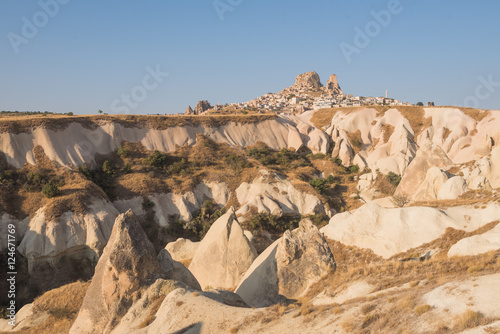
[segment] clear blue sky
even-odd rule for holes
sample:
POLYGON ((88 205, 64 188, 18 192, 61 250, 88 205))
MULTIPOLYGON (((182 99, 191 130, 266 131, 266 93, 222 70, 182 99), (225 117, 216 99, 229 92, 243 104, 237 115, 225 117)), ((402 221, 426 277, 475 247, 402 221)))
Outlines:
MULTIPOLYGON (((390 96, 412 102, 433 101, 441 105, 477 105, 482 108, 500 109, 500 19, 500 2, 496 0, 471 1, 455 0, 401 0, 386 26, 376 25, 371 11, 387 10, 391 1, 275 0, 226 0, 130 1, 63 0, 54 16, 46 15, 38 1, 1 0, 0 5, 0 110, 33 110, 93 114, 99 109, 112 113, 112 104, 123 107, 122 94, 129 94, 135 89, 135 108, 127 107, 131 113, 179 113, 203 98, 215 103, 243 102, 269 92, 276 92, 292 84, 297 74, 312 70, 317 70, 324 84, 331 73, 336 73, 344 93, 380 97, 388 88, 390 96), (144 90, 143 78, 158 65, 168 75, 158 84, 151 78, 145 81, 150 90, 144 90), (364 31, 368 24, 372 29, 369 45, 355 44, 356 27, 364 31), (349 63, 340 48, 342 42, 358 48, 358 53, 353 53, 349 63), (479 77, 499 83, 485 87, 479 77), (213 3, 226 7, 226 11, 218 14, 213 3), (24 26, 35 24, 36 34, 24 26)), ((55 11, 52 0, 42 0, 50 10, 55 11)))

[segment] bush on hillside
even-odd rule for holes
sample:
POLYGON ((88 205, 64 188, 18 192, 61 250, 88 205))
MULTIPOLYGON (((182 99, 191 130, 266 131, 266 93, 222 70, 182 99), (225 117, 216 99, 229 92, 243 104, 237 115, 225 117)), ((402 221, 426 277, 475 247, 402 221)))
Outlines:
POLYGON ((398 186, 401 180, 401 175, 399 175, 393 172, 389 172, 386 176, 387 181, 390 183, 395 186, 398 186))
POLYGON ((60 193, 60 191, 56 184, 51 181, 50 181, 44 185, 42 189, 42 193, 48 198, 52 198, 58 196, 60 193))

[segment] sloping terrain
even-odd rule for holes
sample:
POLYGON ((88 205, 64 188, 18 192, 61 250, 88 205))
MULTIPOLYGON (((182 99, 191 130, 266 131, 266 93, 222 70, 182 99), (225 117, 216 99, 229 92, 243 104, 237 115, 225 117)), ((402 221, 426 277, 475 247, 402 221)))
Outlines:
MULTIPOLYGON (((500 297, 493 287, 500 273, 498 221, 500 217, 500 112, 453 107, 396 107, 329 108, 301 115, 193 116, 49 116, 0 118, 0 231, 5 235, 8 223, 16 225, 19 293, 19 314, 17 330, 43 333, 55 328, 68 332, 82 303, 77 297, 72 304, 60 302, 75 289, 86 290, 87 285, 65 285, 79 280, 92 280, 93 292, 116 285, 121 298, 106 296, 107 307, 114 309, 113 322, 99 322, 103 332, 190 332, 275 333, 387 332, 452 333, 475 327, 486 332, 500 319, 493 304, 500 297), (109 274, 103 271, 107 245, 124 214, 134 219, 133 236, 120 231, 140 255, 147 247, 149 264, 158 269, 154 277, 149 277, 137 259, 115 258, 109 274), (172 245, 179 237, 202 242, 185 251, 172 245), (128 263, 134 263, 135 281, 126 280, 128 263), (41 307, 41 301, 54 298, 54 305, 41 307)), ((95 294, 89 290, 78 318, 83 320, 95 294)), ((72 332, 81 332, 87 323, 78 320, 72 332)), ((0 321, 0 330, 12 329, 0 321)), ((125 240, 113 240, 113 248, 125 240)))

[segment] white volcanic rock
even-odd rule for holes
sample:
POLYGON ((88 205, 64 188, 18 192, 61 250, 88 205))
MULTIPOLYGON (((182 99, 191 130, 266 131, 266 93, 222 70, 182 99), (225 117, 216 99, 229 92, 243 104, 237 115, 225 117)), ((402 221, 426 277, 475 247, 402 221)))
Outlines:
POLYGON ((182 261, 188 261, 192 259, 196 251, 199 246, 200 242, 192 242, 191 240, 182 238, 178 238, 176 241, 168 243, 165 248, 171 256, 173 260, 181 262, 182 261))
POLYGON ((154 248, 141 227, 139 222, 132 212, 128 211, 127 213, 119 215, 115 223, 108 243, 97 265, 93 278, 84 298, 82 306, 74 323, 71 328, 70 333, 74 334, 89 333, 109 333, 126 313, 133 302, 134 298, 158 279, 166 277, 157 259, 154 248))
MULTIPOLYGON (((226 205, 230 192, 225 183, 211 182, 201 182, 191 191, 181 194, 168 193, 164 194, 157 193, 148 196, 149 200, 154 203, 153 209, 156 218, 160 226, 168 227, 171 222, 172 218, 176 216, 184 221, 190 221, 193 217, 193 213, 200 209, 204 201, 211 200, 222 207, 226 205)), ((137 215, 143 215, 145 212, 142 205, 144 201, 142 196, 138 196, 133 198, 124 200, 116 200, 113 204, 121 214, 131 209, 137 215)))
POLYGON ((244 234, 243 230, 236 219, 233 209, 231 208, 228 212, 218 219, 211 227, 199 245, 189 266, 189 269, 198 280, 202 288, 210 287, 215 288, 230 289, 235 287, 238 283, 257 256, 256 250, 244 234))
POLYGON ((264 212, 280 216, 284 214, 294 214, 299 213, 303 215, 308 215, 320 213, 324 213, 325 209, 322 203, 316 196, 298 191, 289 181, 280 176, 275 173, 261 170, 260 175, 250 183, 243 182, 236 190, 236 195, 241 207, 236 213, 239 215, 244 215, 249 212, 251 206, 256 207, 259 213, 264 212))
MULTIPOLYGON (((202 134, 214 141, 242 147, 250 146, 261 140, 272 149, 291 148, 298 149, 311 139, 301 135, 297 129, 297 124, 281 117, 275 119, 262 121, 255 123, 240 123, 230 122, 219 127, 197 126, 175 126, 164 129, 151 129, 143 127, 126 127, 116 122, 106 122, 92 129, 87 128, 77 122, 70 123, 63 129, 55 130, 38 127, 27 133, 16 134, 7 132, 0 132, 0 152, 4 153, 9 164, 19 168, 25 163, 35 164, 33 149, 37 144, 41 146, 49 159, 63 165, 73 164, 80 167, 84 162, 94 166, 94 158, 96 154, 104 155, 112 152, 125 141, 134 142, 140 142, 147 150, 158 150, 162 152, 174 151, 179 146, 196 144, 196 134, 202 134)), ((314 133, 315 138, 311 141, 312 148, 314 152, 318 144, 318 135, 314 133)), ((326 148, 326 144, 321 144, 322 150, 326 148)))
POLYGON ((490 275, 467 278, 445 284, 435 289, 423 296, 423 301, 443 314, 447 314, 458 315, 463 313, 468 309, 482 313, 486 317, 491 317, 496 318, 500 317, 500 310, 498 307, 498 300, 500 300, 500 284, 498 284, 500 278, 500 274, 494 274, 490 275))
POLYGON ((334 272, 336 266, 334 258, 324 238, 308 218, 300 222, 299 228, 291 232, 287 231, 284 235, 265 250, 254 262, 245 275, 235 292, 242 297, 245 302, 256 307, 264 307, 281 301, 285 298, 297 298, 304 294, 311 285, 326 275, 334 272))
POLYGON ((201 286, 192 273, 181 263, 177 261, 173 260, 170 254, 166 249, 162 249, 158 256, 158 260, 160 265, 162 269, 165 273, 168 278, 184 283, 196 290, 201 290, 201 286))
POLYGON ((72 253, 83 252, 92 260, 97 260, 110 237, 115 219, 118 215, 118 211, 108 202, 102 199, 94 198, 88 209, 84 215, 68 212, 63 213, 59 218, 53 221, 47 221, 45 218, 45 207, 39 209, 34 217, 30 220, 28 229, 18 248, 19 252, 28 259, 28 263, 30 270, 38 259, 43 260, 54 259, 62 255, 67 255, 72 253))
POLYGON ((500 249, 500 223, 496 227, 489 231, 482 234, 462 239, 452 246, 449 251, 448 254, 449 257, 454 256, 469 256, 481 254, 500 249))
POLYGON ((244 307, 244 302, 232 293, 219 291, 207 291, 194 293, 186 289, 179 288, 167 295, 155 315, 155 319, 142 333, 152 334, 165 333, 197 333, 201 334, 224 333, 229 333, 231 328, 239 322, 260 312, 260 310, 244 307))
POLYGON ((446 155, 446 154, 440 147, 432 144, 428 139, 420 148, 412 162, 410 163, 402 177, 401 181, 396 190, 395 194, 400 195, 406 195, 413 196, 427 176, 427 171, 432 167, 436 167, 443 168, 451 165, 452 163, 450 159, 446 155))
POLYGON ((460 176, 454 176, 446 181, 442 186, 439 191, 437 198, 440 200, 452 199, 456 199, 465 192, 468 190, 466 182, 464 178, 460 176))
POLYGON ((438 195, 442 186, 448 181, 449 177, 447 173, 443 172, 440 168, 436 167, 432 167, 427 170, 426 176, 422 183, 419 186, 412 198, 413 200, 418 201, 434 200, 438 199, 438 195))
POLYGON ((347 212, 335 215, 330 220, 329 224, 321 229, 325 236, 345 244, 373 250, 375 254, 387 258, 439 238, 445 231, 449 227, 461 230, 472 231, 488 223, 497 219, 500 214, 500 207, 497 203, 489 205, 484 209, 475 209, 471 206, 453 207, 444 210, 426 207, 383 208, 372 202, 352 212, 347 212))

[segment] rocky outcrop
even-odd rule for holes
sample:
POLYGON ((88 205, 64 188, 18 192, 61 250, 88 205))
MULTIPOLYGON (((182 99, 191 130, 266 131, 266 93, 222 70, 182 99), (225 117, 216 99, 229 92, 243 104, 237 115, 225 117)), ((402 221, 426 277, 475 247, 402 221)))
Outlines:
POLYGON ((204 100, 198 102, 194 110, 194 115, 200 115, 206 111, 210 109, 212 109, 212 107, 208 101, 204 100))
POLYGON ((173 260, 170 254, 166 249, 162 249, 158 256, 158 260, 162 269, 169 278, 186 284, 192 288, 196 290, 202 290, 199 283, 191 272, 181 263, 177 261, 173 260))
POLYGON ((285 214, 295 214, 310 215, 314 214, 325 213, 325 207, 316 196, 298 191, 289 181, 275 173, 261 170, 259 176, 250 183, 243 182, 236 190, 236 195, 241 207, 236 213, 242 216, 246 215, 252 207, 255 207, 259 213, 267 213, 278 216, 282 216, 285 214))
MULTIPOLYGON (((299 132, 296 123, 284 118, 277 117, 273 119, 269 119, 257 122, 229 122, 220 126, 185 125, 177 126, 173 125, 158 129, 141 126, 128 127, 118 122, 104 121, 97 126, 89 127, 84 124, 69 121, 65 127, 57 129, 38 127, 19 133, 0 132, 0 152, 4 153, 8 163, 17 168, 21 167, 26 163, 35 164, 33 149, 37 145, 41 146, 49 159, 61 165, 69 165, 80 166, 85 163, 94 166, 95 162, 94 158, 98 154, 106 155, 114 151, 124 142, 140 143, 148 150, 158 150, 162 152, 172 152, 179 146, 187 145, 191 146, 197 144, 197 134, 201 134, 219 143, 226 143, 232 146, 246 147, 261 141, 274 150, 285 148, 299 149, 304 146, 309 148, 315 153, 326 153, 328 148, 325 142, 318 151, 315 140, 310 142, 310 137, 299 132)), ((321 133, 324 139, 328 139, 325 133, 321 133)))
POLYGON ((318 74, 313 71, 305 73, 301 74, 300 74, 296 77, 295 82, 295 84, 289 88, 290 90, 295 91, 312 91, 317 90, 323 87, 322 83, 320 82, 320 78, 318 74))
POLYGON ((142 229, 137 219, 132 211, 119 215, 116 220, 108 243, 97 265, 94 276, 85 296, 81 309, 69 333, 109 333, 119 322, 139 295, 141 290, 145 290, 159 278, 166 278, 166 274, 162 269, 157 259, 153 246, 142 229))
POLYGON ((198 280, 204 290, 208 287, 213 288, 231 289, 236 286, 257 255, 256 250, 244 234, 243 230, 236 219, 233 209, 231 208, 228 212, 218 219, 210 228, 198 247, 194 256, 188 268, 198 280))
POLYGON ((482 234, 462 239, 450 248, 448 255, 449 257, 454 256, 470 256, 477 255, 500 249, 500 223, 496 227, 489 231, 482 234))
POLYGON ((263 307, 277 303, 286 298, 290 299, 299 297, 304 294, 309 286, 324 276, 333 273, 336 267, 334 258, 323 236, 308 218, 300 222, 299 228, 291 232, 287 231, 284 235, 265 250, 254 262, 245 275, 235 292, 241 296, 245 302, 252 306, 263 307))
POLYGON ((472 231, 496 219, 500 213, 500 205, 496 204, 489 205, 484 209, 478 209, 471 206, 452 207, 445 210, 426 207, 383 208, 372 202, 365 205, 351 213, 347 212, 335 215, 330 220, 329 224, 321 229, 325 236, 347 245, 371 249, 377 255, 387 258, 410 249, 435 240, 445 233, 447 227, 451 227, 459 230, 472 231))
POLYGON ((189 261, 193 258, 196 251, 199 246, 200 242, 193 242, 188 239, 180 238, 175 241, 168 243, 165 248, 171 256, 173 260, 181 262, 184 261, 189 261))
POLYGON ((444 168, 452 165, 452 161, 448 158, 446 154, 439 146, 435 145, 428 139, 419 149, 415 157, 406 170, 395 192, 396 195, 405 195, 413 197, 425 179, 428 171, 432 167, 444 168))
POLYGON ((332 74, 326 84, 325 89, 333 94, 343 94, 343 93, 339 85, 337 77, 335 74, 332 74))
POLYGON ((41 207, 30 221, 25 234, 18 248, 20 254, 27 258, 30 272, 33 276, 39 266, 59 267, 64 270, 59 263, 65 259, 73 257, 82 262, 84 258, 91 262, 97 262, 111 234, 114 222, 119 213, 107 200, 94 198, 84 214, 75 213, 70 211, 63 213, 59 218, 47 220, 45 216, 45 207, 41 207))
POLYGON ((195 114, 192 108, 190 107, 192 106, 188 106, 184 114, 187 115, 193 115, 195 114))

